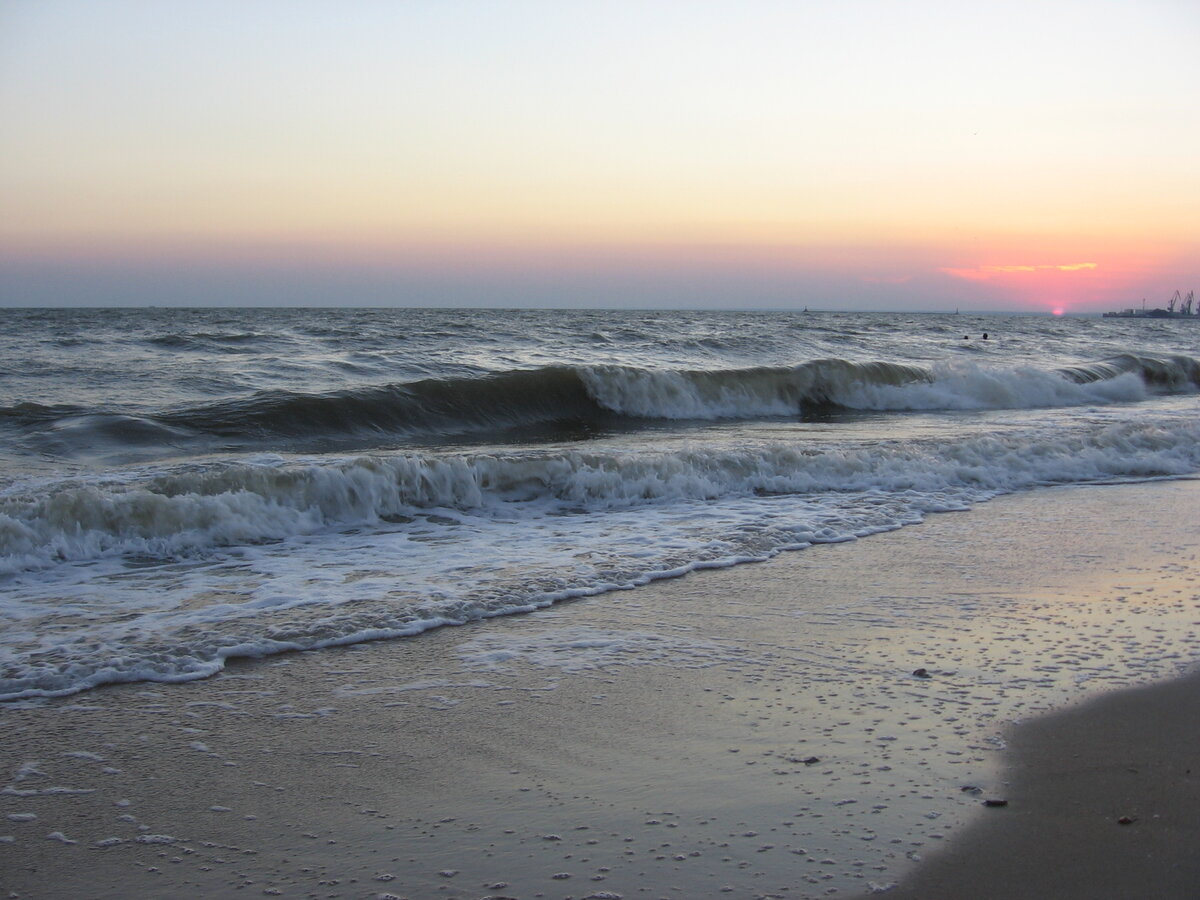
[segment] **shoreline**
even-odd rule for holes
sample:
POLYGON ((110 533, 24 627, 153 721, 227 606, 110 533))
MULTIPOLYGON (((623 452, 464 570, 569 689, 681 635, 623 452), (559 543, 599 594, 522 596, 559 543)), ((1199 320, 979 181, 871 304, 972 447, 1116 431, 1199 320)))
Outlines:
POLYGON ((1057 721, 1041 714, 1117 688, 1170 679, 1199 658, 1193 524, 1199 481, 1047 489, 998 499, 966 513, 931 514, 925 523, 851 543, 820 545, 760 563, 695 573, 535 612, 441 629, 412 638, 237 662, 204 682, 109 686, 58 700, 0 707, 7 738, 0 760, 0 860, 8 890, 18 897, 203 895, 208 896, 525 898, 766 896, 817 897, 905 889, 974 840, 974 827, 1018 820, 1017 785, 1006 786, 1004 738, 1014 720, 1057 721), (982 812, 968 784, 991 796, 1010 792, 1010 807, 982 812))
POLYGON ((1088 703, 1019 725, 1012 733, 1006 807, 989 810, 989 814, 884 896, 898 900, 948 900, 967 896, 979 898, 1050 897, 1067 900, 1113 897, 1193 898, 1200 883, 1200 821, 1195 814, 1200 796, 1200 670, 1184 678, 1104 695, 1088 703))

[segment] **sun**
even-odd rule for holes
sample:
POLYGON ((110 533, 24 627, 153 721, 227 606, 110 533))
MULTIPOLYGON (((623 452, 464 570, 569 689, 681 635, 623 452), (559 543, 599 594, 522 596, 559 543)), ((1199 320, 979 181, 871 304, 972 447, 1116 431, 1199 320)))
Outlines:
POLYGON ((1064 315, 1065 310, 1061 306, 1057 306, 1052 309, 1052 315, 1056 316, 1056 317, 1064 315))

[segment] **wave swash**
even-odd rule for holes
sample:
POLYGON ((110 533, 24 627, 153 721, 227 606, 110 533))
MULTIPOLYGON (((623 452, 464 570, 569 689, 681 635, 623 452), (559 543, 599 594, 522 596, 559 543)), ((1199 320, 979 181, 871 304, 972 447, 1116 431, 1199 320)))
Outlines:
POLYGON ((731 565, 822 542, 850 540, 922 521, 930 513, 965 509, 1003 493, 1060 485, 1188 477, 1200 470, 1200 368, 1192 335, 1150 324, 979 318, 1001 340, 960 342, 962 318, 911 316, 904 328, 884 317, 745 314, 210 310, 128 316, 125 311, 28 312, 2 336, 10 373, 0 404, 0 452, 7 461, 0 494, 0 701, 56 696, 111 682, 189 680, 217 672, 227 659, 416 634, 429 628, 519 612, 706 567, 731 565))

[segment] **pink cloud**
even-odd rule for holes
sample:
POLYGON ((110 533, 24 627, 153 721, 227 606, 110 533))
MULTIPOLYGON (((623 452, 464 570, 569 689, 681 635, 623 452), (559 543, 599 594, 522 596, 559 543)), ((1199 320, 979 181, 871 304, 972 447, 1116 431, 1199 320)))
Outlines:
POLYGON ((1073 272, 1097 269, 1099 264, 1092 262, 1083 263, 1024 265, 984 265, 966 268, 943 267, 939 270, 955 277, 976 281, 987 280, 1000 275, 1022 274, 1047 271, 1073 272))

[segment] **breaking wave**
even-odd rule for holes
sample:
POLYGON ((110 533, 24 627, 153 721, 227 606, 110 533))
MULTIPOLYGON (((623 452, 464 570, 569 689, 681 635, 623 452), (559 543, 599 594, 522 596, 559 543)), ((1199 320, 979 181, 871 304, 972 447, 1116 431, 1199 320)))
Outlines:
POLYGON ((556 423, 603 424, 620 421, 753 419, 819 415, 838 410, 886 411, 1019 409, 1133 402, 1155 393, 1188 392, 1200 389, 1200 361, 1186 356, 1152 357, 1129 354, 1096 363, 1052 370, 1027 365, 1009 368, 959 361, 931 365, 820 359, 793 366, 711 370, 652 369, 627 366, 552 366, 472 377, 434 378, 405 383, 368 386, 318 394, 278 391, 147 414, 27 403, 0 409, 0 421, 38 433, 64 447, 85 445, 88 431, 100 440, 137 444, 210 437, 255 447, 281 438, 299 441, 341 440, 360 447, 385 438, 509 431, 556 423))
POLYGON ((512 454, 405 454, 354 457, 306 464, 278 459, 256 463, 204 465, 122 481, 69 481, 10 490, 0 498, 0 573, 115 555, 137 554, 165 558, 331 530, 393 522, 434 510, 466 510, 504 516, 590 512, 683 500, 712 500, 753 495, 828 492, 922 492, 963 489, 989 496, 1039 485, 1111 479, 1182 476, 1200 470, 1200 422, 1182 416, 1096 427, 1029 429, 949 440, 867 442, 823 447, 773 442, 655 452, 526 451, 512 454))

